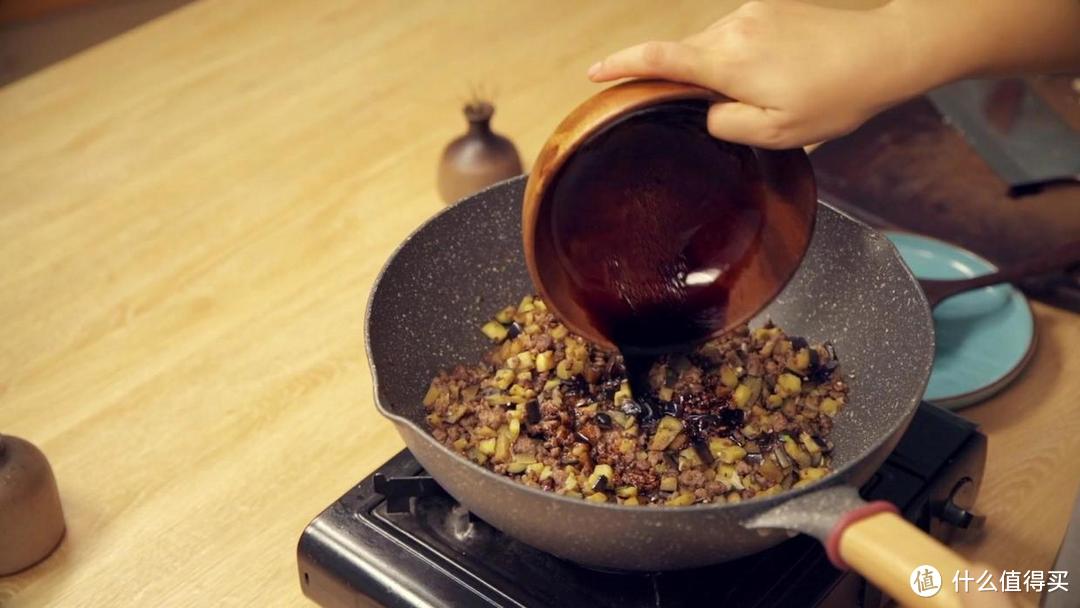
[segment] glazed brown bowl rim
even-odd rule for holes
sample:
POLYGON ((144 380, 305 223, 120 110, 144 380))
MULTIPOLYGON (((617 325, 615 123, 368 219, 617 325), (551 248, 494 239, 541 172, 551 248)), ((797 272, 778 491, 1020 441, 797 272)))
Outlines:
MULTIPOLYGON (((534 287, 560 320, 572 332, 605 349, 614 350, 616 345, 592 327, 583 326, 571 315, 567 314, 542 280, 535 253, 541 213, 545 206, 544 195, 554 184, 569 160, 587 143, 607 129, 637 113, 661 105, 685 101, 719 102, 728 99, 716 91, 685 83, 654 79, 637 79, 622 82, 597 93, 573 109, 559 124, 553 133, 544 143, 533 167, 527 178, 522 207, 522 233, 526 266, 534 287), (613 98, 617 101, 609 107, 604 102, 613 98), (626 96, 630 101, 618 101, 619 96, 626 96), (572 136, 564 141, 564 133, 572 136), (544 158, 553 155, 549 161, 544 158)), ((760 163, 762 154, 780 157, 785 155, 798 156, 805 169, 797 173, 809 178, 813 200, 817 201, 816 186, 808 156, 802 148, 776 150, 743 144, 736 144, 749 148, 760 163)), ((807 224, 807 242, 796 264, 792 266, 783 281, 779 281, 769 299, 775 298, 794 275, 809 249, 809 238, 814 232, 818 205, 812 205, 807 224)), ((743 319, 734 319, 732 326, 752 319, 756 312, 743 319)))
POLYGON ((666 103, 697 100, 714 102, 724 98, 719 93, 696 85, 653 79, 637 79, 624 82, 600 91, 578 106, 560 122, 552 136, 543 145, 535 163, 527 178, 523 204, 522 232, 526 265, 534 287, 570 331, 606 349, 615 349, 614 344, 605 337, 579 325, 566 315, 560 314, 555 300, 540 278, 539 268, 531 251, 535 251, 535 237, 540 212, 543 205, 542 195, 553 183, 567 162, 584 145, 599 133, 635 112, 666 103), (627 92, 632 95, 635 91, 642 91, 636 99, 617 108, 591 116, 587 106, 604 97, 609 97, 627 92), (578 132, 567 147, 552 149, 552 141, 556 133, 570 128, 583 120, 588 120, 586 127, 578 132), (542 162, 544 154, 551 150, 555 155, 551 161, 542 162), (542 165, 548 175, 539 175, 536 169, 542 165))

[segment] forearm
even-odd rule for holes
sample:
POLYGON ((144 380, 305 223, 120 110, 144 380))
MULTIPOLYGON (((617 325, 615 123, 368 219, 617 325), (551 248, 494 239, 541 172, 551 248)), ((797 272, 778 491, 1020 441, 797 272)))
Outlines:
POLYGON ((919 88, 930 88, 958 78, 1001 75, 1025 72, 1056 72, 1080 69, 1080 0, 895 0, 881 10, 895 14, 905 25, 905 33, 909 38, 909 65, 919 88))

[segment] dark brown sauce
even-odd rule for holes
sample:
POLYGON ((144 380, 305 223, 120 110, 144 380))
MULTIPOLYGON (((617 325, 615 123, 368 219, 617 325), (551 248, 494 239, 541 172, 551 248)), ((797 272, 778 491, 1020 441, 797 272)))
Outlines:
POLYGON ((592 323, 623 353, 635 401, 629 411, 646 420, 660 416, 663 406, 652 399, 646 378, 657 354, 687 350, 728 326, 729 290, 760 247, 768 194, 753 149, 714 139, 706 130, 707 103, 681 102, 657 106, 631 115, 593 136, 561 171, 547 195, 555 255, 569 279, 570 296, 589 316, 592 323))
POLYGON ((759 246, 765 206, 765 187, 752 149, 715 139, 705 130, 705 103, 678 103, 658 106, 632 115, 592 137, 561 171, 549 193, 555 252, 570 278, 571 295, 589 314, 593 323, 625 353, 658 353, 674 351, 696 343, 726 326, 728 290, 759 246))

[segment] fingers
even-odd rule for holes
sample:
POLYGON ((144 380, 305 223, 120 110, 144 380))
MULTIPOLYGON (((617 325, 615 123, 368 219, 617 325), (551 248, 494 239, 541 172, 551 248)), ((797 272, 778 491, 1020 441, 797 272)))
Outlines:
POLYGON ((695 48, 680 42, 662 42, 654 41, 637 45, 617 52, 592 66, 588 72, 589 78, 595 82, 601 82, 630 77, 645 78, 658 78, 702 85, 701 78, 704 67, 702 54, 695 48))
POLYGON ((778 111, 733 101, 713 103, 708 114, 707 124, 709 132, 718 139, 765 148, 781 149, 801 145, 792 139, 796 135, 785 128, 782 114, 778 111))

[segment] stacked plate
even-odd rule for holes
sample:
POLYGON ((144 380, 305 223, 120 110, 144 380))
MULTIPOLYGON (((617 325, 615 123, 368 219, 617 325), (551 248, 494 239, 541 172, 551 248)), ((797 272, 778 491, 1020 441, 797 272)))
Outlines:
MULTIPOLYGON (((1034 320, 1031 309, 1024 295, 1009 284, 1001 284, 958 295, 942 302, 933 312, 936 334, 936 359, 924 399, 937 405, 951 409, 959 408, 987 398, 1000 390, 1017 376, 1033 355, 1035 344, 1034 320)), ((994 272, 998 269, 992 263, 969 251, 932 238, 903 232, 890 232, 886 235, 896 246, 915 276, 920 279, 964 279, 994 272)))

